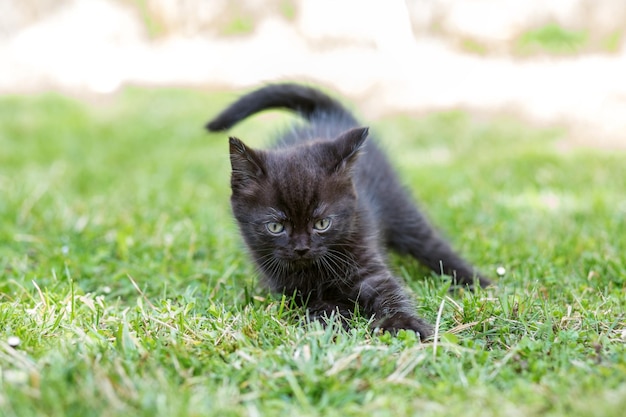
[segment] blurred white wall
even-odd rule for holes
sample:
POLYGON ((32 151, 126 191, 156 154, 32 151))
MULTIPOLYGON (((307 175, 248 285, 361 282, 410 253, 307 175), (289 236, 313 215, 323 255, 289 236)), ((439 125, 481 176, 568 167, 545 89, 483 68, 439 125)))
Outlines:
POLYGON ((618 0, 343 0, 148 0, 140 3, 130 0, 0 0, 0 93, 19 93, 52 89, 76 93, 111 94, 126 84, 241 88, 278 80, 300 80, 325 84, 361 102, 366 112, 423 111, 460 108, 483 112, 512 112, 535 122, 569 124, 578 135, 599 144, 626 143, 626 31, 626 1, 618 0), (534 53, 526 56, 515 50, 521 35, 551 23, 585 35, 591 45, 574 54, 534 53), (612 49, 602 47, 603 39, 614 39, 612 49))

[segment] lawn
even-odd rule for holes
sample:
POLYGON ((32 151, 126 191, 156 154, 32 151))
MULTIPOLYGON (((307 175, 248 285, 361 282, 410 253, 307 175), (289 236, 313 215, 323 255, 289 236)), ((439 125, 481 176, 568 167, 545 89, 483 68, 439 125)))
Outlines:
MULTIPOLYGON (((95 102, 48 94, 0 98, 0 416, 395 416, 622 416, 626 405, 626 151, 568 147, 566 133, 559 129, 537 129, 511 119, 479 119, 458 111, 419 117, 404 115, 370 121, 371 131, 384 143, 403 178, 432 220, 464 255, 498 282, 495 288, 475 292, 449 292, 448 283, 409 259, 392 256, 393 267, 419 299, 419 313, 435 324, 439 317, 439 341, 420 344, 413 333, 371 334, 363 320, 352 331, 301 325, 289 301, 257 287, 255 271, 247 257, 229 210, 227 135, 205 133, 201 126, 237 94, 129 88, 114 97, 95 102), (496 268, 507 271, 498 278, 496 268)), ((268 137, 290 118, 276 112, 260 115, 235 128, 232 132, 255 147, 268 144, 268 137)))

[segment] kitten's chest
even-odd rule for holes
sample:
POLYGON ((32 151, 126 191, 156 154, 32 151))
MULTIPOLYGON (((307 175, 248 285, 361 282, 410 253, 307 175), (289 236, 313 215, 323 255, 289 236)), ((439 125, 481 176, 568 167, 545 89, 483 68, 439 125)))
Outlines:
POLYGON ((281 277, 278 288, 274 288, 287 294, 297 294, 304 298, 322 299, 326 298, 330 295, 340 292, 349 292, 356 282, 358 274, 356 268, 347 265, 319 262, 308 268, 293 271, 281 277))

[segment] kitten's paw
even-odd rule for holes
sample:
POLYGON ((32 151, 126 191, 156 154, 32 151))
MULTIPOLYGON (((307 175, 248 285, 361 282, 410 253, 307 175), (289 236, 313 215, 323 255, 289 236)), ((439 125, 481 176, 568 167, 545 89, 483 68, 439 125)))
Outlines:
POLYGON ((374 327, 384 331, 388 331, 393 334, 396 334, 398 330, 404 329, 407 330, 411 330, 415 332, 419 335, 421 342, 431 337, 434 333, 434 328, 429 323, 418 317, 399 313, 392 316, 387 317, 376 323, 374 327))

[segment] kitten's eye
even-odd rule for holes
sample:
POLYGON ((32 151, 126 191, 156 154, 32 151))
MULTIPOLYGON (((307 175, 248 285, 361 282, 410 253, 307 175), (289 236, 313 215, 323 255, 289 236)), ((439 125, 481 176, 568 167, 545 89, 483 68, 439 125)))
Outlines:
POLYGON ((284 229, 284 225, 282 223, 276 222, 269 222, 267 223, 266 224, 266 228, 271 234, 275 234, 276 235, 282 233, 284 229))
POLYGON ((314 225, 314 229, 320 232, 326 231, 330 226, 331 224, 331 219, 329 218, 322 218, 324 219, 317 220, 314 225))

